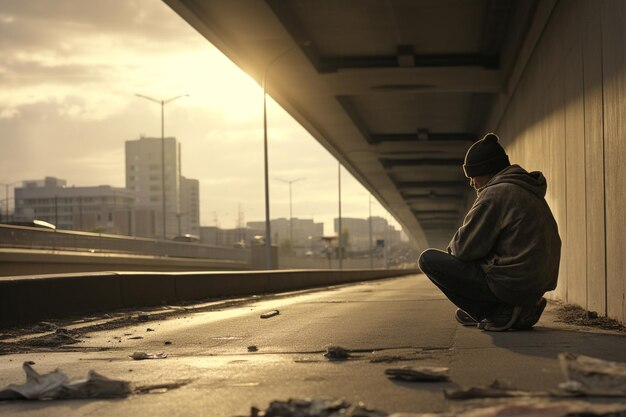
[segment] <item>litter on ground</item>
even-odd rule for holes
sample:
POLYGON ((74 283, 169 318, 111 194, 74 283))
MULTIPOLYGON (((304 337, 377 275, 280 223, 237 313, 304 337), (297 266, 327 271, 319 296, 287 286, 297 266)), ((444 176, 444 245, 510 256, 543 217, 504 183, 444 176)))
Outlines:
POLYGON ((328 346, 324 355, 327 359, 331 361, 346 360, 351 357, 349 350, 339 346, 328 346))
POLYGON ((286 401, 272 401, 267 409, 263 411, 253 406, 249 417, 387 417, 388 413, 382 411, 370 409, 362 404, 353 405, 346 401, 341 400, 307 399, 290 399, 286 401))
POLYGON ((580 401, 569 400, 565 401, 531 400, 517 400, 499 405, 475 408, 467 411, 451 413, 409 413, 403 412, 389 414, 383 411, 368 408, 362 404, 353 406, 349 402, 341 400, 305 399, 290 399, 286 401, 273 401, 265 411, 252 407, 249 417, 451 417, 501 417, 505 416, 526 417, 620 417, 626 416, 626 404, 597 404, 580 401))
POLYGON ((626 364, 622 363, 607 361, 587 356, 563 352, 559 354, 558 357, 566 382, 560 385, 560 387, 569 391, 582 394, 588 396, 614 396, 621 397, 626 396, 626 364))
POLYGON ((57 369, 47 374, 40 374, 32 368, 32 362, 24 362, 23 369, 26 375, 26 383, 19 385, 13 383, 0 391, 0 400, 47 400, 126 397, 131 393, 130 383, 126 381, 110 379, 92 370, 88 373, 87 378, 71 381, 64 373, 57 369))
POLYGON ((167 358, 167 354, 163 352, 155 353, 149 353, 140 351, 136 351, 138 352, 134 352, 132 355, 128 356, 134 360, 160 359, 162 359, 167 358))
POLYGON ((565 393, 560 395, 556 393, 547 391, 526 391, 517 389, 501 383, 497 379, 488 386, 482 387, 471 387, 466 389, 448 390, 444 390, 444 396, 448 399, 459 400, 487 398, 539 397, 568 396, 572 396, 565 393))
POLYGON ((391 379, 414 382, 436 382, 449 381, 449 368, 445 367, 405 367, 401 368, 391 368, 385 370, 385 374, 391 379))
POLYGON ((268 312, 266 312, 260 315, 260 318, 265 319, 273 317, 277 315, 279 315, 279 310, 272 310, 268 312))

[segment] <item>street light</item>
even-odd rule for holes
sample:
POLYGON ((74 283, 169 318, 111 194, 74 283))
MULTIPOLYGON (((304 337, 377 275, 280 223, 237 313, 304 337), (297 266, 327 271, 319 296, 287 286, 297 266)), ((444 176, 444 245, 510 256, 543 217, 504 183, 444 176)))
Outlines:
POLYGON ((372 238, 372 216, 371 207, 372 201, 371 197, 372 197, 371 193, 369 193, 369 216, 368 220, 369 232, 369 251, 370 269, 373 269, 373 257, 372 238))
POLYGON ((292 249, 293 247, 293 239, 292 216, 292 184, 294 183, 305 179, 304 177, 300 177, 292 180, 287 180, 279 178, 276 178, 276 180, 289 184, 289 212, 290 218, 289 216, 290 238, 290 242, 292 249))
POLYGON ((342 163, 338 162, 338 216, 339 214, 338 221, 338 248, 339 270, 343 269, 343 247, 342 224, 342 211, 341 188, 341 164, 342 163))
POLYGON ((263 98, 263 123, 264 145, 264 176, 265 198, 265 241, 266 269, 272 269, 271 250, 271 237, 270 214, 269 191, 269 182, 268 149, 267 126, 267 87, 267 77, 270 67, 281 58, 301 45, 305 46, 311 43, 310 42, 296 43, 279 54, 267 64, 264 71, 262 80, 263 98))
POLYGON ((188 97, 190 95, 186 94, 177 96, 164 100, 158 100, 151 97, 139 94, 135 94, 135 96, 146 99, 153 102, 157 103, 161 105, 161 151, 162 173, 162 206, 163 234, 163 239, 166 240, 166 219, 167 215, 166 210, 166 202, 165 179, 165 148, 164 125, 164 106, 169 103, 177 99, 184 97, 188 97))

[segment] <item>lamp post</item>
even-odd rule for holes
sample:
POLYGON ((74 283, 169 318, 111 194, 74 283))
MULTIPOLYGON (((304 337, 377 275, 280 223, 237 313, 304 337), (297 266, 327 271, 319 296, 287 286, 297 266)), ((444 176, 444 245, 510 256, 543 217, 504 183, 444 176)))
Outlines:
POLYGON ((341 164, 342 163, 338 162, 338 221, 338 250, 339 270, 343 269, 343 246, 342 223, 342 212, 341 179, 341 164))
POLYGON ((268 72, 272 65, 284 56, 301 45, 306 45, 309 43, 296 43, 279 54, 268 63, 265 68, 262 79, 263 99, 263 119, 264 151, 264 176, 265 198, 265 244, 266 266, 268 270, 273 268, 271 257, 271 236, 270 215, 269 192, 269 177, 268 148, 267 125, 267 78, 268 72))
POLYGON ((146 99, 153 102, 160 104, 161 108, 161 163, 162 173, 161 177, 162 181, 162 209, 163 239, 165 240, 167 239, 166 230, 166 219, 167 215, 166 210, 166 202, 165 179, 165 148, 164 125, 164 106, 169 103, 180 98, 190 96, 187 94, 181 95, 170 98, 165 100, 161 100, 155 99, 151 97, 139 94, 135 94, 135 96, 146 99))
POLYGON ((292 184, 294 183, 305 179, 304 177, 300 177, 292 180, 288 180, 277 178, 275 179, 277 180, 288 184, 289 186, 289 215, 290 239, 290 243, 293 249, 293 230, 292 223, 293 219, 292 214, 292 184))
POLYGON ((369 232, 369 251, 370 269, 373 269, 373 258, 372 237, 372 216, 371 207, 372 203, 371 196, 371 192, 369 195, 369 216, 368 220, 369 232))

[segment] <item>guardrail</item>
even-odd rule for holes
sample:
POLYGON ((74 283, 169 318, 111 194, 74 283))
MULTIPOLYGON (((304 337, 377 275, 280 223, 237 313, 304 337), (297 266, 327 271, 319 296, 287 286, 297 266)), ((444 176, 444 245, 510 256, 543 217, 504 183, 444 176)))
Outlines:
POLYGON ((227 248, 195 243, 179 242, 124 236, 72 231, 54 230, 22 226, 4 225, 0 224, 0 248, 11 248, 92 252, 123 253, 142 254, 154 256, 167 257, 231 260, 245 262, 250 262, 250 251, 246 249, 227 248))

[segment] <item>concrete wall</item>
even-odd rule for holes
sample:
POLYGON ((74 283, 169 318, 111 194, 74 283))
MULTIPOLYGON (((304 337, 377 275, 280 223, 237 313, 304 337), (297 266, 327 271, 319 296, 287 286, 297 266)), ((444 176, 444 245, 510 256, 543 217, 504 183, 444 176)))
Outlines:
POLYGON ((540 2, 534 24, 520 53, 520 61, 512 74, 507 93, 496 103, 489 128, 499 133, 513 163, 519 163, 527 169, 543 171, 548 180, 547 199, 557 219, 563 246, 559 285, 553 296, 626 322, 626 253, 622 241, 626 231, 626 0, 547 0, 540 2))
POLYGON ((197 301, 215 298, 274 293, 399 276, 417 273, 417 270, 334 270, 330 271, 302 270, 283 271, 217 272, 154 273, 146 272, 111 272, 15 277, 0 277, 0 328, 35 322, 40 320, 87 314, 123 308, 135 308, 145 306, 154 306, 189 301, 197 301))

